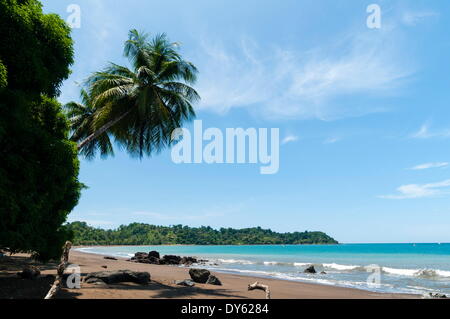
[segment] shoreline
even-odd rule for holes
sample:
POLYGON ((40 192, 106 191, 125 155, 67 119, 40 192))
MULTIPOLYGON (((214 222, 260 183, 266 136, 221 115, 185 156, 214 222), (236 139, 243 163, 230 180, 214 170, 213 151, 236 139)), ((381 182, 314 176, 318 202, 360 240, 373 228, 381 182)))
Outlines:
POLYGON ((189 279, 188 268, 165 265, 154 265, 129 262, 124 258, 119 257, 115 260, 104 259, 105 255, 80 251, 75 249, 93 247, 77 246, 70 252, 70 263, 80 266, 82 274, 90 272, 128 269, 134 271, 146 271, 151 274, 152 286, 159 285, 160 289, 140 287, 137 289, 128 284, 118 285, 111 285, 107 288, 100 288, 94 285, 82 284, 82 289, 63 289, 60 297, 67 293, 81 299, 137 299, 160 298, 206 299, 250 298, 255 299, 263 298, 262 292, 248 291, 246 286, 257 281, 269 285, 271 290, 273 299, 420 299, 420 295, 396 293, 380 293, 361 289, 335 286, 316 283, 309 283, 284 279, 262 277, 253 275, 235 274, 228 272, 210 271, 222 281, 223 286, 215 286, 199 284, 191 288, 181 287, 174 284, 175 280, 189 279))

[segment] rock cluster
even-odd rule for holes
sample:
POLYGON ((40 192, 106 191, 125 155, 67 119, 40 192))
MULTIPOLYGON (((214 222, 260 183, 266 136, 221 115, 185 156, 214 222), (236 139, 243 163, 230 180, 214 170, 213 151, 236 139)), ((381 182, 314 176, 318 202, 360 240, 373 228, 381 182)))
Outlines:
POLYGON ((85 283, 89 283, 93 284, 96 283, 117 284, 115 283, 130 282, 145 285, 150 282, 150 274, 147 272, 136 272, 128 270, 120 270, 116 271, 109 271, 95 272, 87 274, 84 280, 85 283))
POLYGON ((211 272, 205 269, 195 269, 193 268, 189 270, 189 274, 194 282, 199 283, 215 285, 222 285, 222 284, 218 278, 210 273, 211 272))
POLYGON ((159 252, 155 251, 148 252, 150 253, 140 252, 134 254, 136 255, 129 260, 131 261, 141 263, 160 265, 184 265, 189 266, 193 264, 198 263, 197 259, 193 257, 183 257, 172 255, 164 255, 161 259, 159 252))

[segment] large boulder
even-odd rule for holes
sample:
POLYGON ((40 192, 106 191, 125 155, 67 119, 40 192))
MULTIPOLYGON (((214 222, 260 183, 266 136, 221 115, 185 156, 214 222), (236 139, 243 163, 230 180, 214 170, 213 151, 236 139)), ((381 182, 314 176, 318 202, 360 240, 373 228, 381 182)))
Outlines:
POLYGON ((84 282, 92 282, 100 280, 108 284, 113 284, 125 282, 130 282, 137 283, 143 285, 148 284, 150 280, 150 274, 147 272, 136 272, 128 270, 120 270, 118 271, 106 271, 89 273, 84 279, 84 282))
POLYGON ((152 256, 149 256, 147 260, 148 260, 148 263, 152 264, 156 264, 156 265, 160 264, 160 259, 156 257, 152 256))
POLYGON ((143 252, 137 252, 134 257, 138 259, 143 259, 148 258, 149 255, 147 253, 143 252))
POLYGON ((134 254, 136 255, 130 259, 132 260, 130 261, 141 262, 145 263, 145 262, 148 258, 148 254, 143 252, 138 252, 134 254))
POLYGON ((153 257, 159 259, 160 259, 160 255, 159 252, 155 251, 150 251, 148 254, 149 259, 151 257, 153 257))
POLYGON ((217 285, 221 286, 222 284, 220 280, 215 276, 214 275, 210 275, 208 278, 207 282, 205 283, 208 284, 213 285, 217 285))
POLYGON ((316 271, 314 266, 312 265, 310 266, 304 270, 304 273, 314 274, 318 272, 316 271))
POLYGON ((197 269, 193 268, 189 270, 189 275, 190 275, 192 280, 197 283, 206 283, 211 275, 209 271, 205 269, 197 269))

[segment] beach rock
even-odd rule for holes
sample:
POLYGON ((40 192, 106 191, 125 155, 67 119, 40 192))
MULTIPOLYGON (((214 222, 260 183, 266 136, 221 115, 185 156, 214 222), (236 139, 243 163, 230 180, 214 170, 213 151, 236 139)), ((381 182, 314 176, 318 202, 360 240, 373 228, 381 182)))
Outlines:
POLYGON ((130 259, 134 261, 139 260, 143 260, 148 258, 148 254, 144 252, 138 252, 136 253, 135 253, 134 257, 133 257, 130 259))
POLYGON ((221 286, 222 284, 220 280, 215 276, 214 275, 210 275, 207 280, 206 284, 215 285, 221 286))
POLYGON ((105 269, 109 268, 105 265, 100 266, 105 269))
POLYGON ((154 264, 160 264, 160 261, 158 257, 155 256, 159 256, 159 253, 157 252, 150 252, 149 254, 141 252, 139 252, 134 254, 136 255, 129 260, 137 263, 154 264))
POLYGON ((312 265, 310 266, 304 270, 304 273, 307 273, 314 274, 318 272, 316 271, 314 266, 312 265))
POLYGON ((328 274, 324 271, 323 270, 320 274, 325 275, 323 274, 328 274))
POLYGON ((152 251, 147 254, 142 252, 135 253, 135 256, 128 261, 139 263, 151 264, 162 265, 179 265, 181 264, 189 266, 195 263, 197 263, 197 259, 194 257, 182 257, 174 255, 164 255, 161 259, 158 251, 152 251))
POLYGON ((187 279, 185 280, 181 280, 175 281, 175 284, 178 285, 187 287, 191 287, 195 286, 195 283, 191 280, 187 279))
POLYGON ((156 265, 160 264, 160 259, 156 257, 152 256, 149 256, 148 260, 150 264, 156 264, 156 265))
POLYGON ((159 259, 160 259, 160 255, 159 252, 155 251, 151 251, 148 253, 148 257, 153 257, 159 259))
POLYGON ((112 284, 124 282, 131 282, 140 284, 144 285, 149 283, 150 279, 150 274, 147 272, 136 272, 128 270, 120 270, 118 271, 110 271, 94 272, 87 275, 84 279, 85 282, 90 282, 94 279, 98 279, 108 284, 112 284))
POLYGON ((85 279, 84 282, 88 284, 102 285, 106 285, 106 283, 102 280, 98 278, 90 277, 92 278, 85 279))
POLYGON ((181 258, 180 256, 170 255, 165 255, 160 261, 161 264, 174 265, 179 265, 181 262, 181 258))
POLYGON ((195 263, 197 263, 197 259, 193 257, 183 257, 180 262, 182 264, 187 266, 191 265, 195 263))
POLYGON ((17 274, 20 278, 24 279, 28 279, 32 280, 35 279, 40 276, 40 271, 37 267, 31 266, 32 267, 27 267, 22 270, 22 272, 18 272, 17 274))
POLYGON ((206 283, 211 274, 210 273, 208 270, 204 269, 195 269, 193 268, 189 270, 189 275, 190 275, 192 280, 197 283, 206 283))
POLYGON ((117 258, 108 256, 105 256, 104 259, 111 260, 119 260, 117 258))

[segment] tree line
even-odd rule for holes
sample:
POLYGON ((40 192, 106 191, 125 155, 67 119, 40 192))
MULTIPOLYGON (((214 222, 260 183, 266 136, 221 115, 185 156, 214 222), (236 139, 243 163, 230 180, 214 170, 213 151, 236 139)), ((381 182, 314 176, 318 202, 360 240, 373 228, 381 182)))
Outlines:
POLYGON ((83 222, 73 222, 66 225, 72 233, 74 245, 173 245, 177 244, 184 245, 242 245, 275 244, 339 244, 336 240, 322 232, 312 231, 285 233, 278 233, 271 230, 258 227, 241 229, 223 228, 216 230, 210 227, 203 226, 197 228, 180 225, 168 226, 158 226, 140 223, 134 223, 127 225, 123 225, 113 230, 108 230, 92 227, 83 222))

